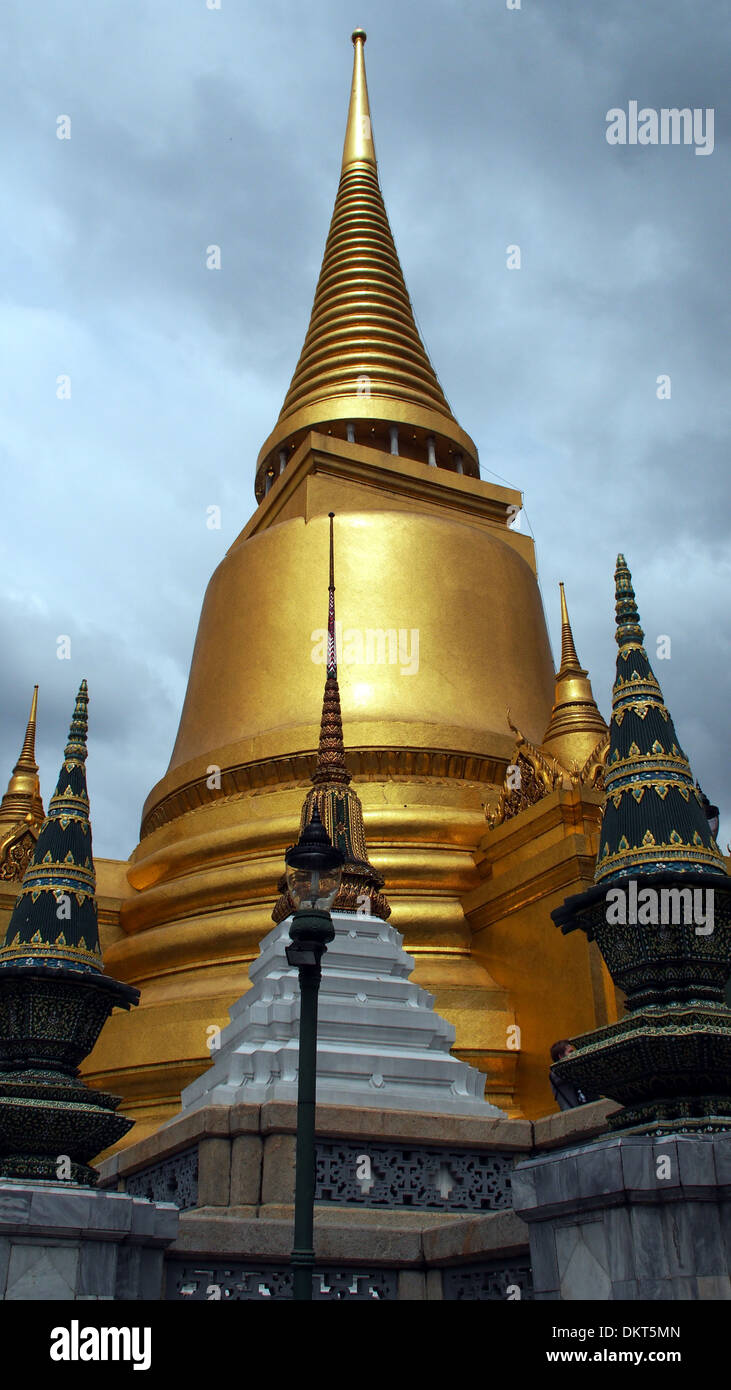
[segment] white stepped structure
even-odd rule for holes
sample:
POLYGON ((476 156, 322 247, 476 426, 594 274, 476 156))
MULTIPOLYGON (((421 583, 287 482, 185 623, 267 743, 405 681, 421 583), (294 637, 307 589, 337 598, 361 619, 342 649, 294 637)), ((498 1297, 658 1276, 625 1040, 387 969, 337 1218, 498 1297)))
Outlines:
MULTIPOLYGON (((450 1053, 456 1029, 433 1010, 433 997, 408 979, 415 962, 403 949, 402 935, 380 918, 359 913, 332 912, 335 937, 323 958, 318 1020, 317 1103, 499 1118, 505 1113, 484 1100, 484 1075, 450 1053)), ((221 1034, 211 1067, 182 1092, 182 1114, 204 1106, 297 1099, 300 992, 297 971, 286 962, 290 918, 277 925, 262 941, 259 958, 250 966, 251 987, 230 1009, 230 1022, 221 1034)))

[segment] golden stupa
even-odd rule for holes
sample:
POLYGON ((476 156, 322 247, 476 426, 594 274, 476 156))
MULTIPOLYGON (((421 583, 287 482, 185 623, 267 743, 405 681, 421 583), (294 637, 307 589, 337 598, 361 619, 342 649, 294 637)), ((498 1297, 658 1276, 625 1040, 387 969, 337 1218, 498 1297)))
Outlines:
POLYGON ((316 760, 324 674, 322 602, 331 511, 337 527, 340 697, 348 767, 364 811, 369 858, 384 880, 392 917, 417 965, 413 977, 434 994, 437 1010, 456 1025, 456 1053, 485 1072, 487 1097, 513 1115, 534 1116, 554 1108, 547 1079, 549 1045, 558 1037, 587 1031, 618 1016, 614 989, 597 949, 578 933, 563 939, 552 924, 550 910, 592 882, 607 731, 576 653, 563 597, 562 661, 555 675, 529 538, 509 526, 521 506, 521 493, 481 480, 476 446, 455 419, 420 339, 380 190, 365 76, 363 30, 355 30, 353 79, 339 187, 305 343, 276 425, 259 453, 255 512, 218 566, 205 595, 180 724, 168 771, 146 798, 139 843, 128 864, 97 860, 100 929, 108 973, 141 989, 139 1009, 112 1017, 84 1070, 90 1082, 121 1096, 138 1140, 178 1110, 180 1092, 207 1064, 209 1039, 246 987, 247 969, 271 924, 286 846, 294 840, 316 760))
POLYGON ((44 809, 40 791, 39 770, 35 758, 35 742, 37 715, 38 689, 36 684, 33 693, 30 712, 23 743, 6 791, 0 802, 0 883, 19 883, 28 865, 44 819, 44 809))

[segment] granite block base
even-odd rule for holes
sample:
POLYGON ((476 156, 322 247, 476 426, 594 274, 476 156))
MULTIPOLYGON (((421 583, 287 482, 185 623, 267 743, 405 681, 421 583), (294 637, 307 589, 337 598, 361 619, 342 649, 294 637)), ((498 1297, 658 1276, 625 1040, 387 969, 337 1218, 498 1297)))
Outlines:
POLYGON ((160 1299, 162 1288, 164 1251, 176 1238, 180 1212, 174 1205, 68 1183, 1 1179, 0 1184, 0 1298, 7 1301, 36 1300, 160 1299))
POLYGON ((731 1135, 615 1136, 518 1163, 512 1174, 513 1210, 528 1224, 535 1296, 541 1299, 610 1301, 636 1299, 644 1301, 704 1299, 731 1300, 731 1170, 731 1135))

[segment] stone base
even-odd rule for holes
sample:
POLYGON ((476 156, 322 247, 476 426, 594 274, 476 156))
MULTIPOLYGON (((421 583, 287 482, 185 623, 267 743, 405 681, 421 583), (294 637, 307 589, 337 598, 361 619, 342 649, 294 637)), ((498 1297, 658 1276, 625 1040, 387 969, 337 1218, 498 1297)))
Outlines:
MULTIPOLYGON (((531 1122, 318 1105, 316 1118, 315 1299, 390 1299, 503 1300, 532 1297, 527 1226, 511 1210, 510 1182, 515 1163, 536 1151, 579 1141, 604 1130, 611 1103, 600 1102, 531 1122)), ((197 1108, 100 1164, 100 1184, 153 1198, 175 1200, 182 1210, 178 1238, 166 1253, 166 1299, 291 1299, 296 1107, 291 1101, 197 1108)))
POLYGON ((106 1192, 67 1183, 0 1179, 0 1298, 10 1301, 37 1300, 161 1299, 164 1251, 176 1238, 180 1212, 173 1205, 153 1202, 114 1191, 106 1192))
POLYGON ((659 1138, 641 1135, 609 1138, 518 1163, 512 1177, 514 1211, 529 1224, 534 1297, 546 1300, 655 1300, 731 1299, 731 1136, 714 1135, 676 1135, 659 1138))

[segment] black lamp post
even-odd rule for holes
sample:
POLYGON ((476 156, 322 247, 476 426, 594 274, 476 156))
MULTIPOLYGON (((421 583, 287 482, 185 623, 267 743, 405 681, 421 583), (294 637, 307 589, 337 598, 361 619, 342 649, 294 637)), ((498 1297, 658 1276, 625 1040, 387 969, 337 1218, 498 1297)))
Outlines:
POLYGON ((293 1271, 293 1298, 311 1301, 314 1260, 313 1226, 315 1181, 315 1124, 318 994, 321 976, 321 959, 335 934, 329 910, 340 887, 343 855, 331 842, 315 804, 312 817, 302 832, 298 844, 289 848, 285 855, 289 893, 295 906, 290 932, 291 945, 286 948, 288 964, 298 968, 300 988, 300 1019, 294 1235, 291 1263, 293 1271))

